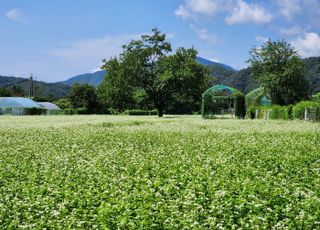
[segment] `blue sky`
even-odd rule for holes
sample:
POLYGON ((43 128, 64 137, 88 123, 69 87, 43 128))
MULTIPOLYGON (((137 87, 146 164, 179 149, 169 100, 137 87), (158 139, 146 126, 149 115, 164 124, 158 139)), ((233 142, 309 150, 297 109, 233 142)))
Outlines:
POLYGON ((249 49, 262 44, 267 39, 284 39, 294 45, 302 57, 320 56, 320 0, 218 0, 67 0, 0 0, 0 75, 27 77, 32 72, 38 80, 52 82, 64 80, 75 75, 93 71, 99 69, 102 59, 117 55, 121 52, 121 46, 127 43, 132 39, 137 39, 142 34, 149 33, 154 26, 166 33, 174 49, 181 46, 188 47, 194 46, 199 51, 199 56, 227 64, 237 69, 245 68, 249 49))

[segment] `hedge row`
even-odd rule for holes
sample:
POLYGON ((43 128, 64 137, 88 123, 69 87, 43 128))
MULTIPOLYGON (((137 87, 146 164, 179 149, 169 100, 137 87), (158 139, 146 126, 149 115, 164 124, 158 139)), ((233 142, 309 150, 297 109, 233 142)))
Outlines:
POLYGON ((313 119, 318 120, 320 120, 320 104, 319 102, 309 101, 303 101, 295 105, 281 106, 276 105, 270 106, 253 106, 249 107, 248 111, 247 116, 252 119, 281 119, 285 120, 300 119, 302 120, 305 119, 305 110, 307 109, 310 115, 311 110, 314 116, 313 119))
POLYGON ((140 110, 136 109, 134 110, 127 110, 123 113, 127 115, 141 115, 143 116, 148 115, 157 115, 157 110, 140 110))
POLYGON ((87 111, 84 109, 74 109, 54 110, 48 110, 44 108, 32 107, 34 108, 20 108, 22 109, 9 108, 1 109, 0 107, 0 115, 68 115, 83 114, 87 114, 87 111))

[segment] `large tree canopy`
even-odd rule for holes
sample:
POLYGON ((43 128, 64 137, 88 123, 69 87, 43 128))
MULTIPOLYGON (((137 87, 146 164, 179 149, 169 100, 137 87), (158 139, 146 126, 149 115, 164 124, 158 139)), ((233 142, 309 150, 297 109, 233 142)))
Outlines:
POLYGON ((170 43, 166 41, 166 35, 154 28, 151 35, 142 35, 140 40, 134 40, 123 47, 123 51, 120 56, 104 62, 102 69, 107 70, 107 75, 103 83, 99 89, 99 93, 110 92, 106 94, 117 101, 119 107, 130 104, 132 99, 132 92, 136 90, 143 90, 156 108, 157 108, 159 116, 162 116, 164 111, 179 94, 179 100, 197 100, 200 109, 201 92, 207 87, 209 80, 207 69, 195 61, 197 52, 193 49, 178 48, 175 54, 170 53, 172 52, 170 43))
POLYGON ((77 109, 79 108, 83 108, 87 110, 87 112, 92 112, 96 109, 97 105, 97 98, 96 94, 95 89, 94 87, 87 84, 81 84, 77 83, 73 85, 69 94, 69 97, 73 108, 77 109))
POLYGON ((290 44, 283 41, 273 41, 269 40, 259 48, 255 47, 250 50, 251 57, 249 60, 253 68, 253 77, 260 81, 262 85, 270 96, 272 103, 275 104, 284 105, 293 104, 309 97, 309 84, 304 75, 304 64, 294 48, 290 44))

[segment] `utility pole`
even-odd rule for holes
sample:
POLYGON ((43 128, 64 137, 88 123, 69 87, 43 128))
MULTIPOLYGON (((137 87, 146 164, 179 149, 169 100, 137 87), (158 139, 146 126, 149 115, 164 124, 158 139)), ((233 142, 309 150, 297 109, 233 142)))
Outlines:
POLYGON ((33 76, 31 72, 31 75, 29 79, 30 81, 29 96, 31 98, 33 98, 33 76))

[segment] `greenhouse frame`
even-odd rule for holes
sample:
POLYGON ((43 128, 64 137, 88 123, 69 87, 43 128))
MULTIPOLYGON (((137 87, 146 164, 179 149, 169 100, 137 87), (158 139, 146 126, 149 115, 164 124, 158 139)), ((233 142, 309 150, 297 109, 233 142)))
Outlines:
POLYGON ((233 117, 234 115, 239 118, 245 118, 245 99, 243 94, 238 90, 234 88, 228 86, 222 85, 215 85, 205 91, 202 95, 202 105, 201 112, 203 118, 214 118, 218 115, 223 115, 227 112, 233 117))
POLYGON ((61 113, 61 109, 59 107, 52 103, 48 102, 36 102, 29 98, 19 97, 0 97, 0 115, 52 115, 61 113))

